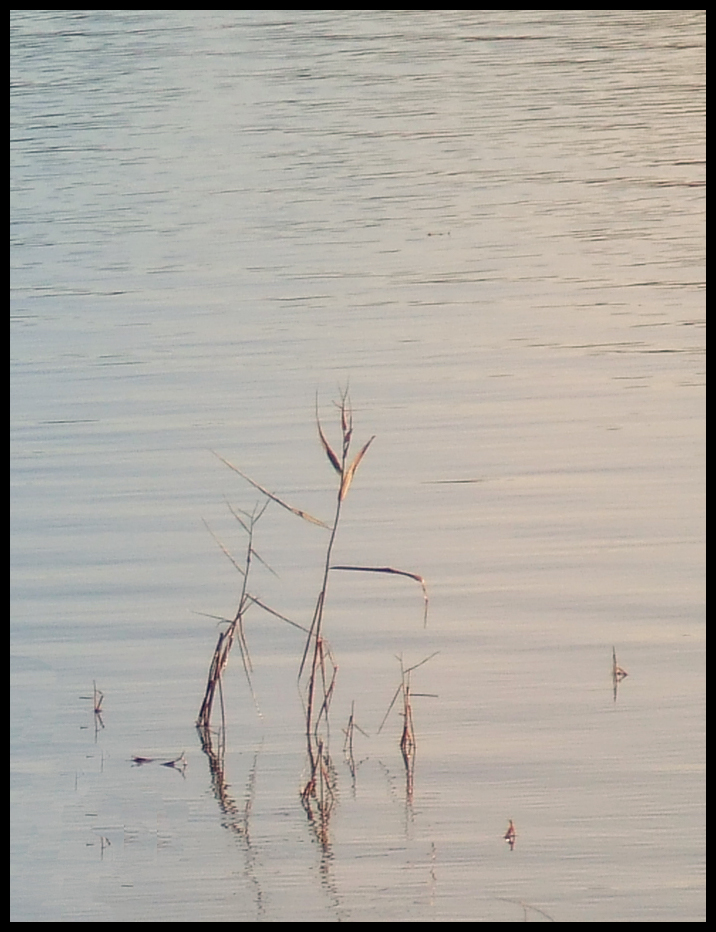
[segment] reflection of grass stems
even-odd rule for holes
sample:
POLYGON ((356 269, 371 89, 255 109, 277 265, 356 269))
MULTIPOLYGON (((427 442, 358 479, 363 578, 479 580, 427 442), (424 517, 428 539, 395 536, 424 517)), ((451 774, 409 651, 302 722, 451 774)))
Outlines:
POLYGON ((355 721, 355 700, 351 705, 351 711, 347 726, 344 730, 345 739, 343 748, 344 756, 348 764, 353 780, 355 780, 356 772, 356 766, 354 754, 354 736, 356 728, 360 732, 366 737, 368 737, 366 733, 355 721))
POLYGON ((542 916, 549 922, 555 922, 556 920, 546 912, 533 905, 524 902, 520 900, 502 897, 494 898, 498 901, 519 905, 523 910, 523 921, 528 923, 528 909, 542 916))

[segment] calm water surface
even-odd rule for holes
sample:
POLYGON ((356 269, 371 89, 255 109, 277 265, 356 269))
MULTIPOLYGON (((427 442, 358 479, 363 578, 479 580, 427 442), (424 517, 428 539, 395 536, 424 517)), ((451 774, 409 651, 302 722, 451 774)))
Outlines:
MULTIPOLYGON (((12 15, 12 918, 16 921, 704 921, 704 865, 704 11, 337 11, 14 11, 12 15), (214 449, 277 494, 326 520, 332 514, 335 478, 315 435, 316 392, 331 443, 339 434, 332 402, 349 385, 357 444, 377 435, 346 500, 335 562, 399 567, 427 578, 431 616, 424 630, 420 589, 410 579, 346 574, 331 581, 325 625, 339 669, 332 719, 337 799, 325 837, 318 839, 298 799, 305 766, 297 677, 301 633, 255 610, 246 616, 259 718, 235 656, 225 677, 228 732, 222 784, 212 773, 194 727, 219 618, 234 614, 242 581, 203 524, 241 561, 246 539, 225 503, 251 511, 261 495, 212 455, 214 449), (396 709, 377 733, 405 666, 437 652, 412 678, 417 753, 411 794, 398 745, 402 722, 396 709), (355 777, 342 757, 343 732, 355 700, 355 777), (185 752, 186 771, 131 762, 133 754, 167 761, 185 752), (629 674, 613 695, 611 647, 629 674), (102 722, 92 714, 92 682, 104 693, 102 722), (510 818, 517 827, 514 851, 502 839, 510 818)), ((251 591, 279 611, 307 625, 319 586, 326 534, 272 505, 257 527, 255 546, 277 576, 257 563, 251 591)))

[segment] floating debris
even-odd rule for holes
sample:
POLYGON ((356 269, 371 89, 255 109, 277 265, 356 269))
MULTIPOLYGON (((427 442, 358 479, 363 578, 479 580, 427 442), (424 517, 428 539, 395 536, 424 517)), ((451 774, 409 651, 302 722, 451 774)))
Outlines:
POLYGON ((510 819, 508 828, 506 832, 502 838, 507 841, 510 847, 510 851, 514 849, 516 838, 516 829, 512 819, 510 819))
POLYGON ((613 657, 612 672, 613 692, 614 702, 616 702, 618 686, 624 678, 628 676, 627 671, 620 667, 617 662, 615 647, 613 645, 613 657))
POLYGON ((172 768, 177 770, 183 774, 187 766, 185 755, 183 751, 179 757, 168 760, 163 760, 155 758, 144 757, 136 755, 132 755, 132 763, 136 766, 141 766, 153 763, 157 763, 161 766, 172 768))

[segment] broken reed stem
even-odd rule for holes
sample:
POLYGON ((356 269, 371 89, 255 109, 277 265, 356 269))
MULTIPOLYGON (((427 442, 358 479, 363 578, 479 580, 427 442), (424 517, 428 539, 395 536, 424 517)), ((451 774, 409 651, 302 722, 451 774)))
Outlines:
MULTIPOLYGON (((378 731, 380 733, 398 697, 402 695, 403 709, 401 714, 403 718, 403 727, 401 732, 400 747, 406 771, 406 798, 411 802, 413 793, 413 782, 416 744, 411 697, 411 673, 437 655, 437 651, 407 669, 403 667, 402 657, 398 657, 401 669, 401 682, 394 694, 378 731)), ((435 694, 419 693, 418 696, 433 696, 435 694)))

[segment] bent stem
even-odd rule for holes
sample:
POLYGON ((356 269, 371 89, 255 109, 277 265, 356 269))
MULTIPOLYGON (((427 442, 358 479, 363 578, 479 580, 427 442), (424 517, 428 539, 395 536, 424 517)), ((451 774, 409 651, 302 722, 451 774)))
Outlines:
POLYGON ((429 602, 427 588, 424 578, 419 574, 398 569, 391 567, 379 567, 363 566, 333 565, 329 569, 340 571, 347 571, 369 573, 389 574, 407 577, 413 579, 419 583, 422 590, 424 602, 424 627, 427 628, 429 602))

